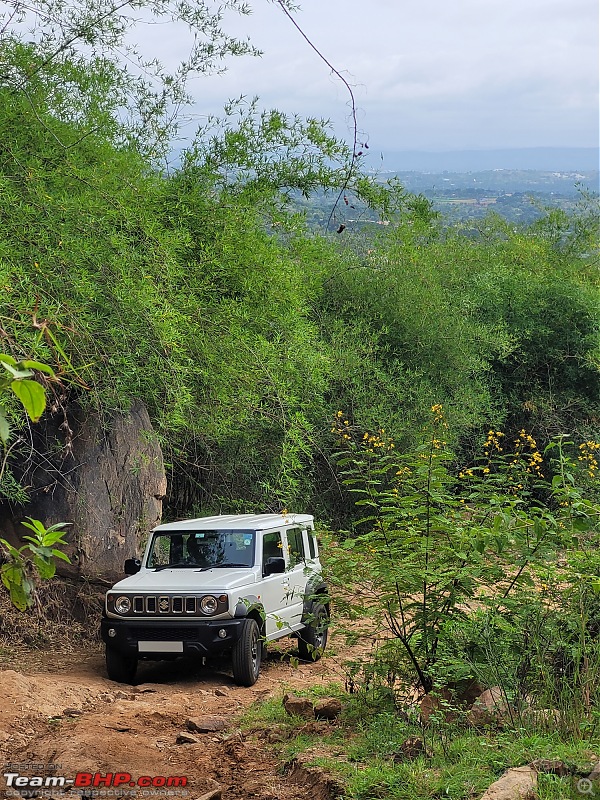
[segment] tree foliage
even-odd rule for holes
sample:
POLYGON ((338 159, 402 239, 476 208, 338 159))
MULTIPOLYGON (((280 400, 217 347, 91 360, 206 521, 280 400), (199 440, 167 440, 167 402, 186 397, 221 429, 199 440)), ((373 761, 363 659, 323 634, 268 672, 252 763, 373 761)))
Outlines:
MULTIPOLYGON (((28 98, 33 111, 38 109, 34 92, 36 83, 50 71, 84 70, 89 80, 97 72, 110 72, 110 92, 105 93, 104 100, 110 95, 119 113, 111 121, 123 139, 132 142, 154 157, 164 151, 177 127, 179 111, 190 101, 187 88, 190 77, 222 70, 225 59, 230 56, 257 55, 258 51, 247 41, 230 36, 224 28, 224 19, 228 13, 249 14, 250 6, 240 0, 190 2, 186 0, 133 0, 124 3, 117 0, 37 0, 32 5, 18 0, 6 0, 1 7, 2 50, 0 54, 0 75, 3 85, 13 94, 21 94, 28 98), (153 54, 145 53, 138 43, 143 39, 139 28, 169 23, 182 42, 182 52, 188 52, 174 69, 166 68, 153 54), (35 57, 22 60, 12 54, 27 43, 34 43, 35 57)), ((77 91, 74 104, 68 92, 64 92, 60 102, 52 109, 59 116, 72 122, 72 112, 83 95, 77 91)), ((79 86, 86 101, 87 86, 79 86)))

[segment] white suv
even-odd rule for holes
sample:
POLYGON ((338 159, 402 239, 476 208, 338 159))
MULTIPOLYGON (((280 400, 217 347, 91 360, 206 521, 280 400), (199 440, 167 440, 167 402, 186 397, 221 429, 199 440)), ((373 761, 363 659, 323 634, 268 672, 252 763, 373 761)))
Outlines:
POLYGON ((297 636, 301 659, 318 659, 326 646, 329 611, 327 588, 322 579, 313 519, 310 515, 245 514, 216 516, 159 525, 152 531, 142 560, 129 559, 124 563, 127 576, 107 592, 101 634, 106 646, 106 664, 109 678, 129 684, 134 680, 139 659, 162 660, 193 654, 203 657, 230 651, 234 678, 239 685, 252 686, 258 678, 267 642, 289 635, 297 636))

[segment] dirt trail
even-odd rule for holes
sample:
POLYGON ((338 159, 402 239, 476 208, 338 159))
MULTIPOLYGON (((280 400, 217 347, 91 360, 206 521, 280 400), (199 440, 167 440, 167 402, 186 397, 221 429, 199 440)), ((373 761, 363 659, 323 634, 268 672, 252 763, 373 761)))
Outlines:
MULTIPOLYGON (((315 800, 315 787, 293 782, 280 774, 273 755, 256 740, 245 739, 235 726, 240 713, 254 702, 281 693, 284 686, 293 690, 343 679, 335 658, 325 657, 318 663, 303 663, 294 668, 281 648, 270 655, 254 688, 236 687, 226 666, 201 667, 189 661, 140 664, 137 686, 129 687, 110 682, 105 674, 103 655, 98 651, 85 656, 43 651, 25 653, 0 663, 0 756, 6 771, 27 775, 41 775, 42 764, 47 773, 74 778, 77 773, 130 773, 133 782, 141 776, 186 776, 186 794, 144 789, 111 790, 103 797, 157 798, 181 796, 194 800, 220 786, 223 800, 315 800), (211 732, 190 732, 185 723, 208 717, 218 729, 211 732), (197 741, 181 743, 182 732, 197 741)), ((75 800, 92 796, 83 789, 72 788, 64 794, 46 789, 39 797, 75 800)), ((0 789, 10 796, 5 779, 0 778, 0 789)))

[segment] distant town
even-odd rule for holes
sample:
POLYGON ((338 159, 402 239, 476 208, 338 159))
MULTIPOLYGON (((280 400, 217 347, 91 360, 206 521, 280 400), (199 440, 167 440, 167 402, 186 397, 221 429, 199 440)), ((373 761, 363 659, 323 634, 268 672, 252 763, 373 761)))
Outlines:
POLYGON ((417 194, 422 194, 432 201, 435 209, 449 220, 458 221, 485 216, 490 210, 511 221, 527 224, 539 217, 549 208, 560 208, 566 211, 572 211, 585 193, 598 192, 599 170, 571 171, 552 171, 505 169, 474 172, 443 172, 438 174, 422 172, 402 172, 394 173, 406 189, 417 194))
MULTIPOLYGON (((564 171, 512 169, 498 169, 477 171, 382 171, 377 176, 381 181, 395 177, 407 191, 427 197, 446 224, 464 223, 481 218, 492 212, 515 224, 527 225, 544 215, 547 209, 558 208, 571 213, 586 195, 598 193, 599 171, 590 169, 564 171)), ((306 200, 296 196, 293 201, 306 215, 311 225, 318 226, 325 223, 331 211, 333 199, 322 194, 306 200)), ((348 226, 386 222, 350 204, 339 209, 336 220, 348 226)))

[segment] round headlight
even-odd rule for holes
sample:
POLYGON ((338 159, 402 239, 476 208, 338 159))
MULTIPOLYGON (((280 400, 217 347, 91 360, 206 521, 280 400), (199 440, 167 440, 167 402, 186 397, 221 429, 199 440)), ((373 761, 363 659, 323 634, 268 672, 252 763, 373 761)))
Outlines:
POLYGON ((115 601, 115 609, 117 613, 121 614, 125 614, 129 612, 131 608, 131 602, 129 598, 125 596, 119 596, 115 601))
POLYGON ((200 604, 201 611, 205 614, 210 615, 214 614, 216 612, 218 604, 216 598, 209 595, 202 598, 200 604))

